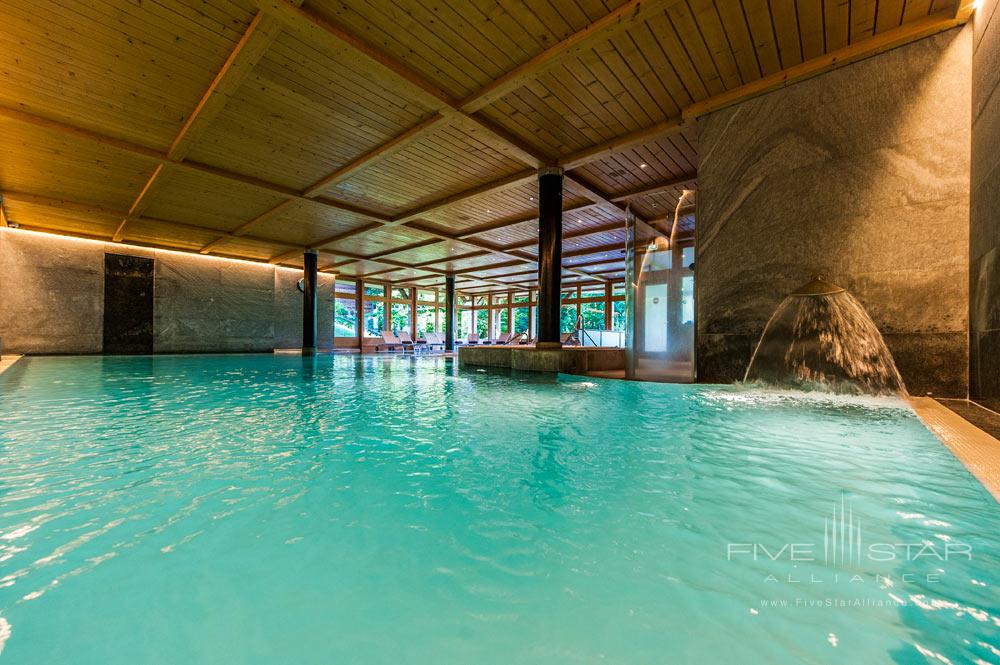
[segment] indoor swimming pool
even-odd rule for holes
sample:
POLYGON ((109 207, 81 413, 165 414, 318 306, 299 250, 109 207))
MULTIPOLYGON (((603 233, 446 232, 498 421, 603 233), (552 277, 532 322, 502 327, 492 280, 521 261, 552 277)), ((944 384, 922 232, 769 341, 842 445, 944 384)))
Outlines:
POLYGON ((1000 511, 996 502, 900 400, 751 391, 736 386, 670 385, 456 368, 445 358, 239 356, 25 357, 0 376, 0 663, 662 663, 666 662, 827 663, 1000 662, 1000 511))

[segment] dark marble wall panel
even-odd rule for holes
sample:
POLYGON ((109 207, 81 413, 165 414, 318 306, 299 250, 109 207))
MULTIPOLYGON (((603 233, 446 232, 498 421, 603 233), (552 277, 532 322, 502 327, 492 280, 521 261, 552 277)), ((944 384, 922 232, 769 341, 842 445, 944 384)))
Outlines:
POLYGON ((770 315, 786 294, 818 274, 851 290, 861 300, 885 336, 911 392, 965 396, 967 381, 969 162, 972 29, 949 31, 699 118, 698 255, 696 262, 699 381, 725 382, 741 379, 756 343, 770 315))
MULTIPOLYGON (((0 338, 7 353, 102 353, 103 339, 105 253, 125 253, 154 259, 153 351, 159 353, 198 352, 267 352, 275 348, 293 348, 301 346, 302 297, 295 285, 302 273, 272 266, 133 247, 4 229, 0 233, 0 338)), ((332 347, 332 309, 333 275, 320 275, 319 347, 332 347)))
POLYGON ((970 266, 970 394, 972 398, 995 410, 1000 410, 1000 0, 985 0, 977 11, 975 16, 973 70, 970 266))
POLYGON ((107 354, 149 354, 153 353, 154 325, 153 309, 154 297, 154 258, 114 253, 105 253, 103 336, 103 352, 107 354))

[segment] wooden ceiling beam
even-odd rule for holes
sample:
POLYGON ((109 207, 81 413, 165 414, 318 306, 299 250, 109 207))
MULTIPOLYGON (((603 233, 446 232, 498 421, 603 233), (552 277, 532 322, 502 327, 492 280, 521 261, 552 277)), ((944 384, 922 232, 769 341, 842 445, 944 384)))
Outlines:
POLYGON ((153 162, 158 165, 163 164, 249 186, 263 192, 274 194, 284 198, 295 198, 316 203, 327 208, 389 223, 391 217, 327 197, 308 198, 290 188, 249 176, 232 172, 224 169, 192 161, 170 161, 164 152, 81 128, 8 107, 0 106, 0 117, 81 139, 153 162))
POLYGON ((679 133, 684 130, 686 126, 683 118, 675 117, 645 128, 622 135, 605 142, 589 147, 566 156, 559 160, 559 164, 568 171, 615 155, 637 146, 642 145, 663 137, 679 133))
MULTIPOLYGON (((529 216, 527 215, 512 219, 499 220, 467 229, 457 234, 455 238, 462 239, 488 232, 495 231, 525 223, 538 220, 537 212, 529 216)), ((566 215, 583 212, 591 209, 599 204, 592 202, 586 204, 571 206, 563 208, 563 215, 566 215)))
POLYGON ((476 186, 442 198, 404 213, 394 218, 389 225, 395 226, 410 222, 426 215, 458 204, 479 196, 499 192, 531 182, 537 177, 537 172, 534 168, 508 175, 496 180, 476 186))
POLYGON ((676 188, 678 186, 688 184, 696 181, 697 177, 697 173, 690 173, 683 176, 662 181, 652 185, 618 194, 614 194, 610 196, 610 201, 617 203, 621 203, 653 195, 676 188))
POLYGON ((634 25, 638 25, 650 17, 683 0, 630 0, 621 6, 531 58, 493 81, 461 102, 461 110, 467 113, 476 112, 521 87, 558 64, 562 59, 578 55, 634 25))
MULTIPOLYGON (((246 79, 280 32, 280 26, 277 20, 258 11, 191 114, 186 119, 166 153, 166 159, 172 162, 183 161, 197 139, 220 113, 230 98, 246 79)), ((151 201, 153 190, 161 180, 166 163, 161 162, 154 169, 124 218, 117 227, 112 238, 112 242, 120 242, 124 235, 125 229, 131 219, 142 214, 151 201)))
POLYGON ((683 110, 682 119, 688 121, 820 74, 884 52, 905 44, 961 25, 968 21, 972 13, 964 13, 968 8, 961 5, 957 8, 939 11, 919 19, 793 66, 771 75, 693 104, 683 110))
POLYGON ((418 140, 447 121, 448 117, 435 112, 435 114, 383 144, 339 168, 302 191, 302 196, 311 197, 317 195, 326 189, 355 175, 364 169, 369 168, 387 159, 412 143, 418 140))

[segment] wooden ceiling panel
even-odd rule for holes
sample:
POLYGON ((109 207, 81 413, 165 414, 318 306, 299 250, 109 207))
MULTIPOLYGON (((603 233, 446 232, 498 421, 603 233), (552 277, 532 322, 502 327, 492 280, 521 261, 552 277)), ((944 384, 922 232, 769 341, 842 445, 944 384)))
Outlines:
POLYGON ((248 233, 259 237, 283 241, 301 245, 310 245, 320 240, 344 233, 366 226, 369 222, 360 216, 301 200, 293 203, 279 214, 267 218, 252 227, 248 233))
POLYGON ((446 126, 434 130, 378 164, 362 171, 358 175, 327 190, 334 197, 368 208, 383 210, 395 215, 419 207, 439 199, 524 169, 522 165, 455 126, 446 126))
POLYGON ((0 32, 0 103, 161 149, 169 145, 246 29, 254 14, 250 2, 205 3, 193 0, 165 0, 136 3, 110 0, 4 0, 2 13, 3 28, 0 32))
POLYGON ((455 98, 464 98, 559 41, 580 30, 621 4, 625 0, 611 0, 606 2, 556 3, 545 0, 529 3, 498 3, 485 0, 445 0, 432 4, 416 0, 376 1, 345 3, 328 0, 311 0, 307 5, 329 20, 365 37, 368 42, 442 87, 455 98))
POLYGON ((250 219, 282 202, 283 198, 243 184, 177 168, 167 168, 160 177, 161 181, 151 197, 144 214, 149 217, 165 219, 226 231, 237 228, 250 219))
MULTIPOLYGON (((276 255, 289 250, 288 246, 275 243, 266 243, 244 238, 225 238, 213 246, 212 254, 217 255, 265 261, 269 260, 276 255)), ((132 233, 130 224, 130 234, 132 233)))
POLYGON ((17 223, 18 227, 32 230, 49 231, 100 239, 110 239, 119 221, 117 217, 103 213, 97 210, 79 209, 74 210, 29 202, 7 197, 4 202, 4 208, 9 222, 17 223))
POLYGON ((538 189, 536 179, 526 183, 475 197, 459 203, 423 216, 422 221, 435 228, 447 233, 467 232, 486 225, 506 220, 521 219, 537 213, 537 201, 538 189))
POLYGON ((401 252, 394 252, 390 258, 395 261, 412 264, 417 264, 435 261, 446 261, 449 256, 481 251, 477 248, 458 241, 438 241, 431 244, 401 252))
POLYGON ((433 238, 429 234, 403 226, 375 230, 368 234, 350 237, 336 242, 333 247, 328 248, 331 252, 342 251, 356 254, 369 255, 433 238))
POLYGON ((428 114, 427 109, 375 83, 350 67, 350 62, 308 45, 292 34, 282 33, 257 65, 253 73, 230 100, 223 112, 190 153, 191 159, 270 181, 298 190, 303 190, 357 157, 370 151, 419 122, 428 114))
POLYGON ((20 192, 95 204, 113 209, 127 209, 154 167, 150 160, 135 156, 125 155, 113 148, 63 134, 55 134, 40 128, 0 118, 0 192, 20 192))
POLYGON ((697 151, 693 128, 675 135, 662 137, 645 145, 637 146, 578 168, 574 172, 604 191, 616 195, 640 190, 665 182, 695 176, 697 172, 697 151))
POLYGON ((617 249, 578 255, 571 257, 564 257, 563 262, 563 266, 571 267, 583 263, 591 263, 596 261, 609 262, 622 260, 624 256, 624 244, 621 250, 617 249))

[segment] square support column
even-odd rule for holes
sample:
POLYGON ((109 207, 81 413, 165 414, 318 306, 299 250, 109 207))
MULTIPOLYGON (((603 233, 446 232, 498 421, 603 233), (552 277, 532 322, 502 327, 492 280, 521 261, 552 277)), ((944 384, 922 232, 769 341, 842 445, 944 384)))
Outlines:
POLYGON ((560 323, 560 295, 561 287, 563 170, 557 167, 540 169, 538 182, 539 196, 538 293, 538 317, 537 348, 561 348, 560 323))
POLYGON ((302 351, 303 355, 315 355, 316 351, 317 325, 317 291, 318 269, 318 251, 309 248, 304 254, 303 283, 303 322, 302 351))
POLYGON ((449 273, 446 277, 445 312, 445 349, 448 353, 454 351, 455 332, 456 322, 456 309, 455 276, 449 273))

